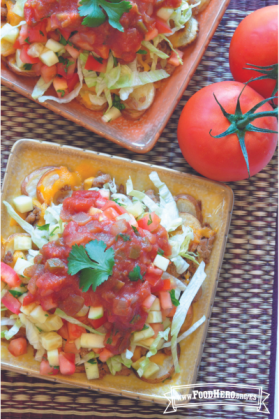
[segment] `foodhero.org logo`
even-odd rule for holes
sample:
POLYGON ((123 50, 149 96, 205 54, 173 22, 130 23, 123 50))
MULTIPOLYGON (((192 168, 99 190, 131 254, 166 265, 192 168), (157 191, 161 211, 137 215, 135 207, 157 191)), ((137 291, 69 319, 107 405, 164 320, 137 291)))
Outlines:
POLYGON ((220 405, 243 406, 250 411, 256 411, 265 413, 269 413, 269 411, 265 404, 269 394, 263 391, 262 387, 237 384, 221 383, 206 383, 202 384, 175 386, 171 386, 171 391, 165 395, 169 402, 164 414, 176 412, 178 408, 185 407, 189 408, 193 407, 211 405, 220 405))

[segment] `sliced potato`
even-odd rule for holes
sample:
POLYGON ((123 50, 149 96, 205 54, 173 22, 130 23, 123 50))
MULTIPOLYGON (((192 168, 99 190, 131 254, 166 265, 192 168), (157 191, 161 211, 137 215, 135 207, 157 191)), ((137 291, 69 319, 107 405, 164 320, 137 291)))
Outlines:
MULTIPOLYGON (((159 370, 149 378, 147 379, 143 377, 142 377, 137 376, 142 380, 151 384, 157 384, 172 376, 174 372, 174 368, 173 359, 172 355, 167 355, 162 365, 159 365, 159 370)), ((180 346, 179 344, 177 346, 178 358, 179 360, 180 354, 180 346)))
POLYGON ((192 9, 193 14, 196 15, 203 11, 207 6, 209 4, 210 0, 188 0, 188 2, 190 5, 194 5, 198 4, 197 6, 192 9))
POLYGON ((130 94, 128 98, 128 99, 123 102, 125 105, 125 109, 131 109, 136 111, 140 111, 147 110, 152 104, 154 100, 155 94, 155 88, 153 83, 148 83, 148 84, 135 88, 130 94))
POLYGON ((94 88, 89 88, 84 84, 79 94, 76 99, 77 99, 77 101, 87 108, 94 111, 101 111, 107 108, 108 104, 107 102, 101 105, 97 105, 92 103, 89 96, 91 94, 96 94, 95 90, 95 86, 94 88))
POLYGON ((25 195, 29 196, 33 198, 37 196, 37 185, 41 177, 47 172, 56 168, 55 166, 45 166, 34 171, 27 176, 26 176, 21 185, 21 193, 25 195))
POLYGON ((188 45, 194 41, 197 36, 198 32, 198 22, 195 18, 191 17, 189 21, 186 23, 184 28, 176 32, 168 38, 172 43, 174 48, 178 48, 187 46, 188 45))
POLYGON ((197 201, 193 196, 186 194, 180 194, 175 197, 175 198, 179 212, 188 213, 192 214, 193 215, 202 223, 202 212, 201 201, 197 201))
POLYGON ((26 70, 20 69, 17 67, 14 55, 11 55, 5 59, 5 62, 8 68, 13 72, 18 75, 28 77, 37 77, 37 75, 35 71, 30 70, 26 70))
POLYGON ((179 215, 183 220, 184 226, 187 227, 187 226, 192 228, 195 230, 201 229, 201 224, 199 220, 196 217, 189 213, 180 212, 179 215))
POLYGON ((121 111, 123 117, 129 120, 136 120, 140 119, 142 115, 146 112, 145 110, 141 111, 138 111, 130 109, 125 109, 121 111))

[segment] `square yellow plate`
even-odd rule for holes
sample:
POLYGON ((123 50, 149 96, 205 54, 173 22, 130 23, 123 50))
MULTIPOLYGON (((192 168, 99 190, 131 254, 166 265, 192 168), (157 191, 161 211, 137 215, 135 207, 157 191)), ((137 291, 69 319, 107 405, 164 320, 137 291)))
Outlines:
MULTIPOLYGON (((67 384, 118 395, 166 404, 164 394, 170 391, 170 386, 195 383, 205 340, 222 262, 231 216, 233 204, 233 192, 228 186, 205 179, 169 169, 94 152, 67 146, 32 140, 18 140, 13 147, 9 159, 3 187, 3 200, 11 202, 14 197, 20 194, 20 186, 24 177, 36 169, 46 165, 64 165, 73 171, 78 164, 90 164, 96 171, 101 170, 115 178, 117 183, 124 184, 130 175, 137 190, 144 190, 154 187, 148 176, 151 171, 157 171, 162 181, 166 183, 173 194, 187 193, 202 201, 204 221, 218 230, 217 238, 215 242, 210 262, 206 269, 207 277, 203 285, 202 297, 194 306, 194 322, 205 314, 207 318, 206 322, 190 336, 181 342, 180 374, 175 374, 172 379, 160 384, 149 384, 140 380, 133 374, 127 377, 107 375, 101 380, 87 381, 85 374, 76 374, 68 377, 60 375, 43 378, 67 384)), ((41 378, 39 374, 39 363, 33 359, 33 348, 29 348, 28 354, 15 358, 7 350, 7 342, 2 342, 2 368, 41 378)), ((2 214, 3 238, 17 231, 18 227, 10 227, 9 216, 4 208, 2 214)))

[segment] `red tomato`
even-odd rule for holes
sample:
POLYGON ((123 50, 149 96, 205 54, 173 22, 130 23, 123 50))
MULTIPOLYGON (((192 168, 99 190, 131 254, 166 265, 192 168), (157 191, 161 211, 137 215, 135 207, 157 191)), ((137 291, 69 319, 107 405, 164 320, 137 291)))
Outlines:
POLYGON ((172 51, 171 55, 167 62, 172 65, 174 66, 178 66, 182 64, 181 63, 178 58, 178 57, 179 56, 182 60, 184 52, 177 49, 174 50, 176 51, 172 51), (177 57, 177 53, 178 55, 177 57))
POLYGON ((23 45, 23 46, 20 52, 20 59, 23 63, 32 64, 38 63, 40 61, 39 58, 32 57, 28 55, 28 51, 30 47, 29 45, 23 45))
POLYGON ((36 301, 36 299, 35 294, 34 296, 31 292, 27 292, 29 293, 24 297, 23 302, 23 306, 29 305, 30 304, 36 301))
POLYGON ((64 351, 66 353, 70 353, 77 354, 81 351, 77 349, 75 342, 67 341, 65 344, 64 351))
POLYGON ((93 320, 94 319, 89 319, 89 320, 91 324, 94 329, 99 329, 97 328, 101 327, 105 322, 106 324, 107 318, 105 313, 101 318, 93 320))
POLYGON ((9 310, 13 313, 15 314, 19 314, 20 312, 21 304, 11 293, 7 291, 4 295, 2 299, 2 304, 9 310))
POLYGON ((71 34, 71 30, 64 29, 60 28, 59 30, 62 35, 65 39, 66 40, 68 40, 71 34))
POLYGON ((128 212, 123 208, 124 207, 119 206, 116 202, 108 200, 105 200, 105 204, 102 206, 102 210, 104 211, 108 208, 112 208, 119 214, 117 215, 121 215, 128 212))
POLYGON ((102 59, 102 62, 97 61, 92 55, 89 55, 85 65, 85 69, 99 72, 104 72, 106 71, 107 61, 102 59))
POLYGON ((172 31, 168 24, 163 20, 158 17, 155 18, 156 22, 156 27, 158 31, 159 34, 172 33, 172 31))
POLYGON ((41 362, 40 367, 40 374, 43 375, 55 375, 59 373, 59 368, 57 368, 51 367, 48 361, 43 359, 41 362))
POLYGON ((17 273, 8 265, 3 262, 1 262, 1 280, 9 285, 11 288, 19 286, 21 282, 19 277, 17 273))
POLYGON ((111 208, 107 208, 103 213, 109 220, 113 221, 117 220, 116 219, 119 215, 119 213, 114 209, 110 207, 111 208))
POLYGON ((11 354, 16 357, 24 354, 27 353, 27 342, 25 338, 21 337, 20 338, 14 339, 9 343, 8 349, 11 354))
POLYGON ((67 340, 69 339, 69 335, 67 323, 65 323, 57 332, 62 338, 67 340))
POLYGON ((80 337, 82 333, 86 333, 86 329, 78 325, 72 324, 73 323, 68 323, 68 328, 69 340, 74 340, 80 337))
POLYGON ((106 348, 104 349, 100 352, 99 358, 101 362, 105 362, 114 355, 114 354, 107 349, 106 348))
POLYGON ((67 80, 68 89, 69 93, 73 90, 79 81, 79 77, 77 73, 75 73, 70 77, 72 78, 68 77, 67 80))
POLYGON ((138 221, 138 226, 143 229, 150 231, 152 233, 156 231, 160 225, 160 218, 153 212, 145 215, 139 220, 138 221))
POLYGON ((46 28, 46 22, 42 21, 33 26, 25 25, 22 26, 20 30, 19 41, 21 45, 30 43, 30 44, 35 42, 44 43, 44 45, 47 41, 46 28))
POLYGON ((57 66, 55 65, 51 66, 43 65, 41 69, 41 74, 43 78, 46 83, 50 82, 56 75, 57 73, 57 66))
POLYGON ((70 57, 68 60, 68 64, 63 64, 59 62, 57 65, 57 73, 66 79, 71 79, 71 78, 75 71, 76 67, 76 60, 70 57), (72 64, 68 65, 70 63, 72 64))
POLYGON ((58 303, 55 300, 54 296, 52 295, 47 295, 49 296, 44 296, 41 301, 41 305, 44 310, 47 311, 58 307, 58 303))
MULTIPOLYGON (((266 66, 273 65, 278 63, 278 5, 274 5, 259 9, 247 16, 238 26, 232 38, 230 47, 229 56, 230 68, 235 80, 242 82, 248 82, 250 79, 263 75, 255 71, 243 69, 252 64, 258 66, 266 66)), ((275 87, 276 81, 269 79, 264 79, 248 84, 265 98, 271 97, 273 91, 275 87)))
MULTIPOLYGON (((244 84, 232 81, 224 81, 207 86, 194 94, 186 104, 180 116, 177 133, 179 145, 184 157, 197 172, 213 180, 226 181, 235 181, 248 178, 247 167, 241 149, 237 135, 233 134, 219 139, 211 137, 210 133, 212 129, 212 135, 219 135, 229 128, 230 122, 223 114, 213 95, 214 94, 228 113, 235 114, 237 100, 244 84)), ((245 143, 249 159, 250 175, 252 176, 264 168, 273 156, 277 142, 277 135, 268 133, 246 132, 245 137, 245 143)), ((243 114, 263 100, 262 96, 247 85, 240 98, 240 105, 243 114)), ((277 131, 277 121, 275 117, 262 117, 253 121, 253 125, 260 128, 266 128, 277 131)), ((266 103, 255 112, 272 111, 272 106, 266 103)))
POLYGON ((61 374, 66 375, 71 375, 75 373, 75 354, 65 353, 61 352, 59 355, 59 362, 60 370, 61 374))

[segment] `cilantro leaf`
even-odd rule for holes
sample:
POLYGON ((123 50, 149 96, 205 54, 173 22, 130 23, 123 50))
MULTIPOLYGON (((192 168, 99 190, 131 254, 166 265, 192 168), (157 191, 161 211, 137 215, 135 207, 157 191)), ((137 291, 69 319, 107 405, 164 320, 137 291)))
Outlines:
POLYGON ((141 330, 141 331, 146 330, 149 328, 146 324, 145 324, 141 330))
POLYGON ((125 109, 125 106, 122 102, 121 104, 120 97, 118 95, 114 95, 113 104, 114 107, 120 110, 121 110, 125 109))
POLYGON ((63 45, 66 46, 68 42, 67 41, 63 36, 64 35, 60 34, 60 38, 59 42, 63 45))
POLYGON ((175 290, 173 289, 170 291, 169 291, 171 299, 173 305, 177 307, 177 306, 181 305, 180 304, 179 300, 176 299, 175 294, 175 290))
POLYGON ((120 234, 117 234, 116 239, 115 237, 116 241, 118 240, 119 236, 123 239, 124 242, 131 241, 131 239, 129 235, 126 235, 122 233, 118 233, 120 234))
POLYGON ((109 337, 107 340, 106 344, 111 345, 112 343, 112 339, 109 337))
POLYGON ((138 279, 142 279, 142 276, 140 272, 140 268, 139 265, 136 265, 134 269, 131 271, 130 271, 128 275, 130 280, 134 282, 140 280, 138 279))
POLYGON ((79 15, 85 17, 82 22, 83 25, 91 27, 97 27, 104 23, 106 19, 105 11, 108 17, 109 24, 114 28, 120 30, 118 31, 124 32, 124 28, 122 26, 119 22, 123 14, 131 9, 132 5, 129 1, 111 0, 111 2, 107 2, 106 0, 80 0, 79 15))
MULTIPOLYGON (((58 91, 57 89, 57 93, 61 93, 61 94, 62 99, 65 95, 65 90, 63 90, 59 89, 58 91)), ((51 233, 50 237, 52 235, 51 233)))
POLYGON ((26 63, 23 65, 23 69, 28 71, 32 69, 33 64, 26 63))
POLYGON ((23 41, 29 44, 30 45, 31 44, 29 40, 29 37, 28 37, 23 41))
MULTIPOLYGON (((54 233, 59 227, 60 226, 56 226, 49 235, 50 237, 54 236, 54 233)), ((58 91, 59 91, 59 90, 58 89, 58 91)))
POLYGON ((14 290, 9 290, 10 294, 15 297, 16 297, 16 298, 21 296, 22 294, 23 296, 23 292, 14 290))
POLYGON ((138 229, 134 226, 133 225, 131 226, 133 230, 136 235, 139 235, 139 233, 138 229))
POLYGON ((49 229, 49 225, 51 224, 47 224, 43 225, 38 227, 37 226, 38 230, 45 231, 45 230, 48 231, 49 229))
POLYGON ((163 256, 164 254, 164 250, 163 250, 159 248, 158 249, 157 254, 163 256))
POLYGON ((40 30, 39 33, 43 36, 45 36, 43 32, 40 30))
POLYGON ((147 224, 148 225, 152 224, 152 219, 151 214, 149 214, 149 218, 147 224))
POLYGON ((96 359, 91 359, 87 361, 89 363, 95 365, 93 364, 97 364, 97 363, 96 359))
POLYGON ((139 50, 135 53, 140 54, 147 54, 147 51, 145 50, 139 49, 141 50, 139 50))
POLYGON ((138 321, 139 321, 141 317, 140 316, 139 314, 138 314, 134 316, 130 322, 130 324, 134 324, 138 321))
POLYGON ((68 272, 70 275, 74 275, 80 271, 80 287, 85 293, 92 285, 92 288, 95 292, 97 287, 107 280, 112 271, 115 262, 114 259, 114 251, 111 247, 105 251, 107 245, 102 241, 95 240, 86 244, 85 247, 81 245, 74 245, 68 258, 68 272))

